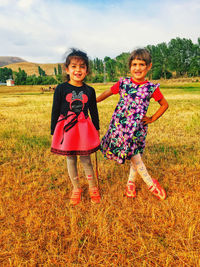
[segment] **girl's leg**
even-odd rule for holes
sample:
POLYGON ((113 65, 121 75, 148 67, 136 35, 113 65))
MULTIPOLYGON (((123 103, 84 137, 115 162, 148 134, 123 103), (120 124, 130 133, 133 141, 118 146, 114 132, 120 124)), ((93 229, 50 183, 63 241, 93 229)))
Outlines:
POLYGON ((79 179, 78 175, 77 166, 77 156, 67 156, 67 165, 69 176, 73 186, 73 189, 72 194, 70 198, 70 204, 75 205, 79 204, 79 203, 81 199, 81 195, 82 189, 80 187, 79 179))
POLYGON ((131 162, 130 169, 130 170, 127 184, 131 183, 135 183, 136 178, 137 174, 137 170, 133 164, 131 162))
POLYGON ((101 199, 98 188, 97 187, 96 182, 94 178, 94 174, 91 160, 90 155, 86 156, 80 156, 80 159, 84 168, 85 173, 88 180, 89 187, 89 191, 92 203, 100 203, 100 199, 101 199))
POLYGON ((89 187, 89 188, 94 187, 96 186, 96 182, 94 178, 94 174, 91 160, 90 155, 86 156, 80 156, 80 159, 84 169, 85 173, 86 176, 88 181, 89 187))
POLYGON ((137 172, 137 171, 134 165, 131 163, 130 167, 130 171, 128 179, 126 189, 126 193, 125 191, 126 196, 131 198, 136 197, 135 183, 137 172))
POLYGON ((80 187, 79 179, 78 175, 77 166, 77 156, 67 156, 67 163, 68 173, 71 181, 74 188, 75 189, 79 189, 80 187))
POLYGON ((153 179, 152 179, 147 170, 141 158, 141 156, 139 153, 131 158, 131 161, 134 165, 140 175, 144 181, 148 186, 149 191, 151 191, 158 199, 163 200, 166 198, 166 194, 165 190, 161 187, 157 180, 153 179))
POLYGON ((146 168, 143 162, 140 154, 138 154, 134 156, 131 159, 131 161, 137 171, 140 175, 144 181, 148 186, 149 187, 153 186, 153 181, 146 168))

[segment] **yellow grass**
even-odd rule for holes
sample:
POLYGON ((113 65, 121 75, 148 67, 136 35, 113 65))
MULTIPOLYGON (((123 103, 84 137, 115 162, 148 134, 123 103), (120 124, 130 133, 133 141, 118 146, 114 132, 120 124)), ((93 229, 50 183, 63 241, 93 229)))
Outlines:
MULTIPOLYGON (((89 198, 87 182, 80 164, 78 163, 81 181, 84 190, 82 202, 76 207, 70 207, 69 198, 72 187, 69 180, 66 167, 65 157, 50 154, 50 118, 53 93, 41 94, 40 87, 17 86, 12 88, 0 87, 0 184, 1 191, 0 200, 0 266, 147 266, 200 266, 200 214, 199 210, 200 196, 200 143, 199 139, 200 129, 200 90, 168 88, 162 90, 170 105, 169 109, 163 117, 149 127, 149 132, 144 157, 144 161, 151 175, 159 180, 167 191, 168 197, 163 203, 153 197, 139 176, 137 180, 137 197, 133 200, 125 198, 123 194, 129 171, 129 161, 124 166, 104 159, 102 154, 98 151, 98 160, 102 201, 100 205, 92 205, 89 198)), ((101 137, 105 133, 115 106, 118 100, 118 96, 114 96, 98 104, 101 124, 101 137)), ((96 85, 97 96, 109 85, 96 85)), ((153 113, 158 107, 157 103, 152 100, 149 114, 153 113)))

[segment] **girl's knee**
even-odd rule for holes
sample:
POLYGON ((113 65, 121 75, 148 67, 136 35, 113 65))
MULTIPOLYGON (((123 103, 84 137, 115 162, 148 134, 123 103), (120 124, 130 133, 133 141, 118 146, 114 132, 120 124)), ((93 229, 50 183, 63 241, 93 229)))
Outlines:
POLYGON ((90 156, 80 156, 80 161, 81 159, 82 164, 91 165, 91 160, 90 156))
POLYGON ((77 156, 73 155, 69 155, 71 156, 67 156, 67 161, 76 161, 77 160, 77 156))
POLYGON ((131 162, 134 166, 138 166, 139 164, 143 163, 142 159, 140 154, 138 154, 134 155, 131 159, 131 162))
POLYGON ((77 164, 77 156, 67 156, 67 163, 68 169, 71 168, 75 168, 75 167, 77 164))

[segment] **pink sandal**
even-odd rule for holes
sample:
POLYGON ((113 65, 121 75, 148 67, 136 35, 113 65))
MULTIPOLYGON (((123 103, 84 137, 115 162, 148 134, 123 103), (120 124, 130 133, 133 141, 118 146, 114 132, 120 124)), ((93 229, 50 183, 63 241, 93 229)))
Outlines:
POLYGON ((96 187, 92 187, 90 188, 89 189, 89 193, 91 198, 91 202, 96 204, 100 203, 101 197, 99 191, 100 190, 96 187))
POLYGON ((75 205, 79 204, 81 200, 81 197, 82 189, 80 188, 76 189, 73 189, 72 194, 70 198, 70 204, 75 206, 75 205))
POLYGON ((165 191, 161 186, 157 180, 156 179, 152 179, 154 184, 154 185, 148 188, 150 192, 160 200, 162 200, 166 199, 167 195, 165 191))
POLYGON ((129 182, 126 187, 125 195, 130 198, 132 198, 136 197, 136 187, 134 182, 129 183, 131 182, 129 182))

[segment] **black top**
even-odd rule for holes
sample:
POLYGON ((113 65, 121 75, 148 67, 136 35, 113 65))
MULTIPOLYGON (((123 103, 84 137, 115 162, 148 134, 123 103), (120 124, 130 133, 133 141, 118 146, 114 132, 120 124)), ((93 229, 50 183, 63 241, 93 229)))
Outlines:
POLYGON ((65 83, 60 84, 56 87, 53 99, 53 102, 51 118, 51 134, 53 135, 56 125, 58 119, 61 114, 65 116, 67 115, 68 111, 72 111, 76 113, 77 114, 81 112, 79 111, 84 111, 85 116, 88 116, 88 109, 89 109, 92 121, 96 129, 99 130, 99 118, 97 106, 96 101, 96 94, 94 88, 93 88, 89 86, 84 83, 81 87, 77 87, 72 85, 67 82, 63 82, 65 83))

